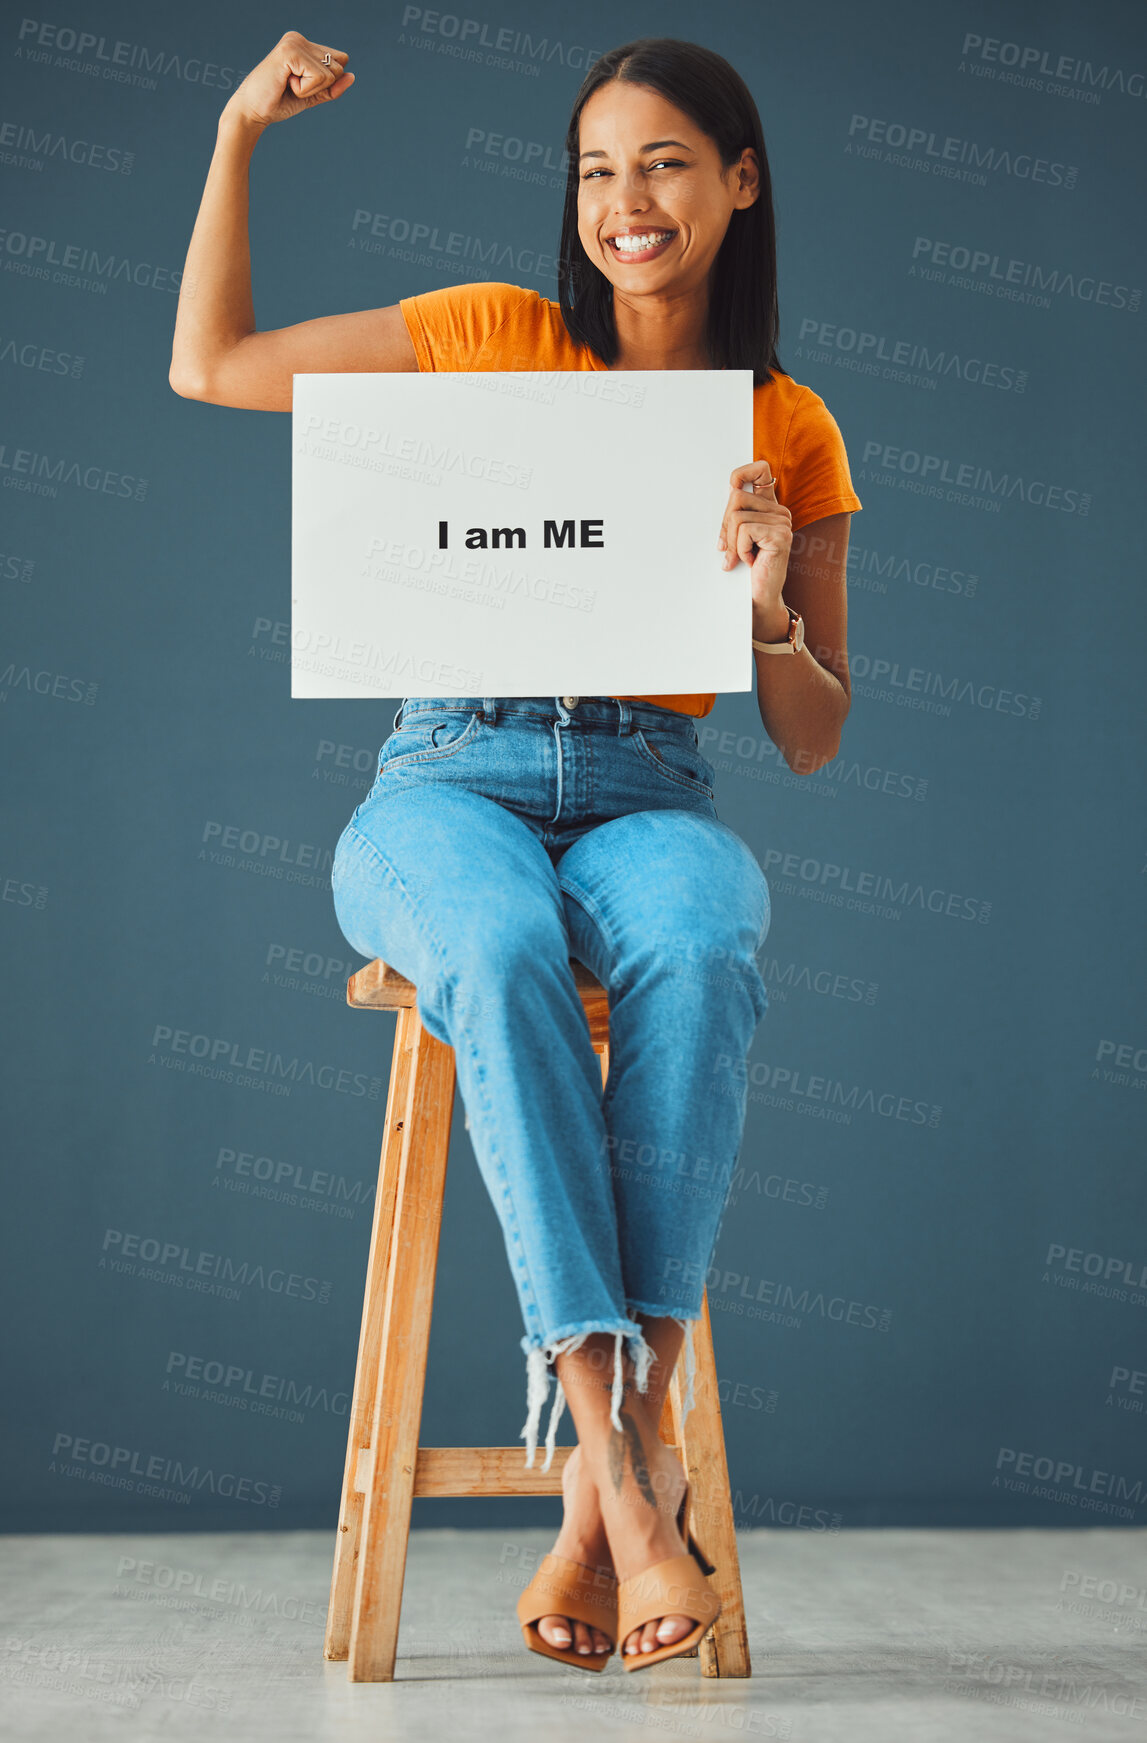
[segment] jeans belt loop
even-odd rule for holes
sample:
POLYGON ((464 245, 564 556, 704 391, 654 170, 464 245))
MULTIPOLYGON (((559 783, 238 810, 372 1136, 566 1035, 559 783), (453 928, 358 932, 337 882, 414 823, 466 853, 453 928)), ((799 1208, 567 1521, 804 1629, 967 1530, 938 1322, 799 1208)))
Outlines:
POLYGON ((400 704, 398 709, 394 717, 392 730, 399 731, 401 717, 407 698, 404 698, 400 704))
POLYGON ((496 698, 490 697, 484 697, 482 701, 482 715, 485 722, 492 725, 496 723, 496 698))
POLYGON ((632 731, 631 707, 628 701, 618 699, 619 712, 619 723, 618 732, 619 736, 628 736, 632 731))

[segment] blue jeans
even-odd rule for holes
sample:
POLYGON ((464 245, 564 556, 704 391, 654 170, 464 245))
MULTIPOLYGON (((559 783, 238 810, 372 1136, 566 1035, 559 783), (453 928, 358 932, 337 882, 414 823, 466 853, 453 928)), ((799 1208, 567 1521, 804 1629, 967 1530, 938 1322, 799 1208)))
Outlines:
MULTIPOLYGON (((694 718, 652 705, 599 698, 405 698, 379 756, 377 778, 337 839, 331 888, 339 927, 356 952, 383 959, 417 985, 419 1017, 432 1035, 452 1047, 476 1159, 499 1220, 525 1324, 527 1464, 532 1465, 552 1359, 596 1332, 615 1335, 611 1419, 620 1431, 623 1339, 643 1391, 653 1353, 634 1314, 678 1318, 686 1332, 686 1412, 692 1403, 692 1334, 742 1138, 747 1090, 744 1058, 769 1001, 756 958, 771 922, 768 883, 751 849, 715 812, 712 767, 700 753, 694 718), (605 1087, 570 964, 572 955, 609 990, 610 1062, 605 1087)), ((546 1438, 548 1469, 564 1398, 559 1380, 546 1438)))

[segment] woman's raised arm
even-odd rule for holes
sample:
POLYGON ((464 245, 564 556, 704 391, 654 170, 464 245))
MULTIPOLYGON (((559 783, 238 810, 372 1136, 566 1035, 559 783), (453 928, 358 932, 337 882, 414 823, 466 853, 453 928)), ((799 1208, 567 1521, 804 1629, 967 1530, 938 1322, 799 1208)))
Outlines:
MULTIPOLYGON (((347 55, 290 31, 235 90, 219 117, 217 140, 184 267, 177 310, 169 382, 180 396, 245 409, 291 411, 294 372, 414 371, 419 365, 398 305, 318 318, 265 332, 256 331, 252 298, 248 223, 250 158, 265 127, 343 95, 356 76, 346 70, 347 55)), ((290 233, 292 246, 304 245, 306 213, 290 233)))

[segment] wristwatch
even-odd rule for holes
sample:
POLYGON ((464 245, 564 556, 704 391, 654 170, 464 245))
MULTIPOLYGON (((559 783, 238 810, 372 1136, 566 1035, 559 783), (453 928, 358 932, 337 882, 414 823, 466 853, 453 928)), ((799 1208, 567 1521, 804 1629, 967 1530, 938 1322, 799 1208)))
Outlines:
POLYGON ((788 634, 785 639, 774 642, 765 642, 753 639, 752 648, 774 654, 797 653, 805 646, 803 618, 790 607, 786 606, 789 614, 789 625, 788 634))

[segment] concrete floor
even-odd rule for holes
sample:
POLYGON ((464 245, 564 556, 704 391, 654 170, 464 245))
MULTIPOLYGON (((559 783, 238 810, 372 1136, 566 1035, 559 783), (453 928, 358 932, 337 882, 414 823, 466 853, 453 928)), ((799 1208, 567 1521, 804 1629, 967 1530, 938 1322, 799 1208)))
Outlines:
POLYGON ((437 1743, 441 1737, 558 1743, 583 1737, 790 1738, 796 1743, 935 1743, 1066 1737, 1147 1739, 1147 1551, 1142 1531, 749 1531, 739 1537, 754 1675, 746 1681, 701 1679, 697 1659, 679 1660, 626 1676, 615 1656, 600 1676, 571 1670, 524 1650, 512 1606, 553 1533, 422 1530, 412 1533, 395 1683, 357 1686, 321 1655, 332 1546, 330 1533, 13 1537, 0 1540, 0 1724, 6 1743, 73 1736, 94 1743, 106 1738, 345 1743, 437 1743))

